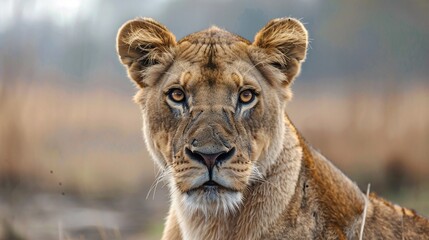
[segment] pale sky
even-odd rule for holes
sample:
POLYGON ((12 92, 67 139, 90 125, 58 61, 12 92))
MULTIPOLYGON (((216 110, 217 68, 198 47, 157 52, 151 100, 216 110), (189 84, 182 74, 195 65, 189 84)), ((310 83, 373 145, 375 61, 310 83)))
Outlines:
MULTIPOLYGON (((73 23, 77 18, 84 19, 91 16, 91 11, 103 2, 99 0, 0 0, 0 33, 6 30, 10 27, 18 20, 32 23, 36 23, 39 21, 51 21, 60 27, 66 26, 73 23)), ((170 2, 175 0, 150 0, 146 6, 145 4, 145 11, 155 14, 159 13, 160 8, 161 9, 170 2)), ((124 1, 125 5, 128 2, 124 1)), ((146 0, 142 0, 143 3, 146 0)))
POLYGON ((28 22, 36 22, 46 20, 50 20, 59 26, 63 26, 72 23, 77 17, 82 18, 88 17, 91 11, 92 7, 96 4, 98 0, 0 0, 1 4, 0 13, 0 31, 3 31, 7 29, 17 20, 22 20, 28 22))

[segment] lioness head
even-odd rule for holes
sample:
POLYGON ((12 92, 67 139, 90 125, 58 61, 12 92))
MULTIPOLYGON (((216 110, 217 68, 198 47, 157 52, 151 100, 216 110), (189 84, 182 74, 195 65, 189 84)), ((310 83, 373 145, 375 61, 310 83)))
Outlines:
POLYGON ((117 50, 121 62, 126 66, 129 76, 139 88, 134 100, 141 106, 143 118, 143 130, 148 148, 152 156, 165 172, 174 198, 191 212, 201 210, 206 213, 213 210, 227 212, 233 211, 241 202, 247 188, 264 175, 285 145, 285 102, 291 98, 290 85, 299 72, 301 63, 305 59, 308 40, 306 28, 296 19, 286 18, 272 20, 257 33, 253 43, 239 36, 215 27, 189 35, 177 42, 175 36, 164 26, 151 19, 139 18, 126 23, 120 28, 117 38, 117 50))

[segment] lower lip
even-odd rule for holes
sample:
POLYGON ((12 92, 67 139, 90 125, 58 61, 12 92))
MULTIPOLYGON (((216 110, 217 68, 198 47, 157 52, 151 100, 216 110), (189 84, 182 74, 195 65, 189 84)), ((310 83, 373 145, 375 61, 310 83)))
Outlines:
POLYGON ((196 188, 192 189, 187 192, 189 194, 196 191, 202 191, 206 192, 215 191, 219 192, 221 191, 234 192, 234 190, 232 189, 227 188, 222 186, 218 184, 215 184, 211 185, 202 185, 196 188))
POLYGON ((220 185, 203 185, 202 187, 205 191, 210 190, 208 191, 214 190, 218 190, 223 187, 219 186, 220 185))
POLYGON ((202 185, 205 186, 218 186, 220 185, 212 181, 209 182, 202 185))

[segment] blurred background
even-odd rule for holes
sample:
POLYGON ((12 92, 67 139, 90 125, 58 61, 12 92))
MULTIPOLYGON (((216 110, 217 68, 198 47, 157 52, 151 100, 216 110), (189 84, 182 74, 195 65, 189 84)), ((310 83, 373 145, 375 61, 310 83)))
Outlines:
POLYGON ((335 1, 307 0, 303 1, 187 0, 136 0, 122 1, 104 0, 0 0, 0 239, 159 239, 168 207, 168 193, 164 184, 153 185, 158 170, 148 156, 141 133, 141 119, 138 107, 131 99, 136 90, 127 78, 115 52, 115 39, 117 30, 125 21, 140 16, 152 17, 165 24, 179 39, 190 33, 216 25, 253 40, 254 34, 272 18, 287 16, 301 19, 309 30, 311 41, 307 59, 300 76, 293 85, 295 96, 289 107, 289 115, 310 143, 331 160, 363 189, 371 182, 372 190, 396 203, 415 209, 422 215, 429 216, 429 0, 396 1, 388 0, 335 1))

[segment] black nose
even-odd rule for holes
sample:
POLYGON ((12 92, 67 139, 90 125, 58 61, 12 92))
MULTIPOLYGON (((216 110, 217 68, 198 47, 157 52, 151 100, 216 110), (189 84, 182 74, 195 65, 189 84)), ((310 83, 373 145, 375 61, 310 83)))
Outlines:
POLYGON ((215 152, 215 153, 208 151, 203 151, 206 149, 193 149, 193 151, 187 148, 185 150, 186 155, 191 159, 202 163, 207 166, 210 171, 214 166, 223 162, 227 161, 233 157, 235 153, 235 149, 234 147, 227 151, 225 151, 215 152))

